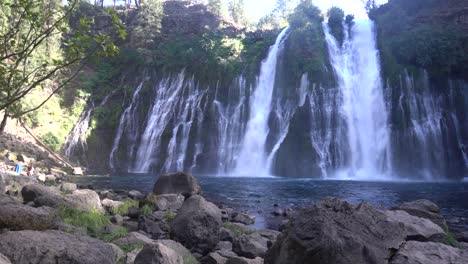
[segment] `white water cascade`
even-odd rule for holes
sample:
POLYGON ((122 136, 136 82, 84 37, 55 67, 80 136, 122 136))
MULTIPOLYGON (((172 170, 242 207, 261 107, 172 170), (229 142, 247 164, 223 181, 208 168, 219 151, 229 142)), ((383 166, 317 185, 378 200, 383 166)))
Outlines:
MULTIPOLYGON (((91 120, 91 116, 95 109, 94 101, 89 103, 83 111, 74 127, 67 137, 62 148, 63 154, 69 158, 76 154, 79 149, 84 152, 87 150, 87 144, 86 142, 89 130, 91 120)), ((111 93, 104 98, 98 106, 101 107, 105 105, 110 97, 114 93, 111 93)))
POLYGON ((265 152, 265 145, 268 133, 268 117, 270 113, 273 94, 273 90, 275 85, 276 71, 278 56, 282 48, 288 32, 289 28, 285 28, 278 36, 274 45, 271 46, 267 57, 262 63, 257 86, 251 99, 250 108, 250 118, 247 124, 247 128, 239 155, 237 159, 237 164, 234 173, 236 175, 269 175, 269 170, 267 163, 267 156, 265 152))
POLYGON ((341 111, 346 121, 348 142, 350 150, 348 169, 337 174, 338 178, 353 179, 367 179, 380 180, 389 178, 391 174, 390 149, 390 134, 388 126, 386 107, 384 101, 382 81, 380 75, 380 67, 373 23, 369 20, 357 20, 349 35, 345 29, 346 36, 342 47, 330 33, 328 25, 324 25, 325 34, 332 65, 336 74, 342 99, 341 111))

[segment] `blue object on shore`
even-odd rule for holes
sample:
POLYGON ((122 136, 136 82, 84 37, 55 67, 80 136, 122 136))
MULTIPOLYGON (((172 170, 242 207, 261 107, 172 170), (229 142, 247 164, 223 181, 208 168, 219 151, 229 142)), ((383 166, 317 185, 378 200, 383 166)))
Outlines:
POLYGON ((21 174, 22 170, 22 165, 21 164, 17 164, 15 168, 15 172, 19 174, 21 174))

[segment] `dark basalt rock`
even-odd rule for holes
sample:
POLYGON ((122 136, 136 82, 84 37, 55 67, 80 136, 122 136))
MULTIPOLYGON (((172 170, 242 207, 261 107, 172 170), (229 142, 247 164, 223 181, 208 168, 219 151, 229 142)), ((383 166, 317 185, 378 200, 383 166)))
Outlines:
POLYGON ((405 240, 404 230, 401 225, 387 220, 386 216, 382 211, 375 209, 365 202, 356 206, 335 198, 329 198, 315 205, 295 212, 287 228, 268 251, 265 260, 266 264, 276 264, 287 263, 291 264, 326 263, 342 264, 355 263, 387 263, 393 253, 405 240))
POLYGON ((201 188, 196 178, 189 174, 183 173, 176 173, 174 174, 163 174, 159 176, 154 186, 153 191, 153 195, 177 194, 181 194, 187 197, 192 195, 201 193, 201 188))
POLYGON ((68 234, 60 231, 51 230, 42 232, 36 231, 13 231, 0 234, 0 252, 10 259, 14 263, 24 264, 55 263, 63 263, 86 264, 92 263, 107 264, 111 264, 115 263, 113 250, 110 245, 96 239, 68 234))

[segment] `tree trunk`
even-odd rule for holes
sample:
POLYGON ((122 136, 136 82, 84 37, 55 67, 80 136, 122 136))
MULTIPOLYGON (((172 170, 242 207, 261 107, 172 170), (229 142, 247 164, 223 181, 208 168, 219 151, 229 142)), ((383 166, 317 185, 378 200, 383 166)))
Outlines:
POLYGON ((8 113, 9 112, 5 111, 4 116, 1 123, 0 124, 0 134, 4 134, 3 133, 6 127, 8 117, 8 113))

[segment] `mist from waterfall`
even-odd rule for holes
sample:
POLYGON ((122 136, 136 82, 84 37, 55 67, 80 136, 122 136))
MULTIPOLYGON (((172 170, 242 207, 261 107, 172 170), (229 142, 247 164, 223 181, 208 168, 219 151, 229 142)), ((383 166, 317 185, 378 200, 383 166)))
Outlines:
POLYGON ((344 179, 366 179, 379 180, 391 178, 390 135, 387 117, 387 110, 384 102, 383 89, 383 83, 380 76, 379 54, 376 45, 376 36, 373 21, 367 20, 357 20, 349 32, 345 30, 345 39, 342 47, 331 34, 327 24, 323 24, 332 66, 335 72, 342 98, 341 111, 346 120, 348 142, 350 149, 350 154, 348 168, 336 174, 336 177, 344 179))
POLYGON ((250 109, 250 118, 247 124, 247 129, 243 140, 242 147, 237 159, 237 164, 233 174, 238 175, 248 175, 252 176, 259 175, 269 175, 269 170, 267 156, 265 149, 265 145, 269 130, 268 125, 268 117, 270 113, 275 83, 278 56, 284 44, 289 28, 285 28, 278 36, 274 45, 271 46, 267 57, 262 63, 257 85, 251 98, 250 109))

